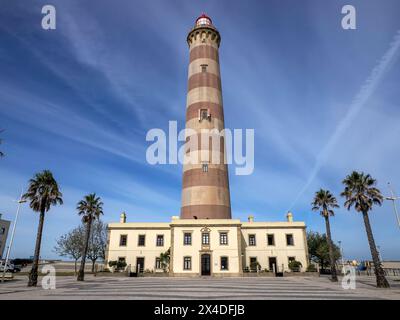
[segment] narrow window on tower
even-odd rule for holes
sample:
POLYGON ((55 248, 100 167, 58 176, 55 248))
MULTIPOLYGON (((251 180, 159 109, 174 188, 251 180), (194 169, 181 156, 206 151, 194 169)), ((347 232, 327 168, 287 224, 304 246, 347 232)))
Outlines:
POLYGON ((211 116, 209 112, 209 109, 200 109, 199 112, 199 121, 205 120, 209 120, 209 121, 211 120, 211 116))
POLYGON ((202 164, 202 171, 205 173, 209 172, 208 171, 208 164, 202 164))
POLYGON ((201 67, 201 71, 203 72, 207 72, 207 69, 208 65, 206 64, 202 64, 201 67))

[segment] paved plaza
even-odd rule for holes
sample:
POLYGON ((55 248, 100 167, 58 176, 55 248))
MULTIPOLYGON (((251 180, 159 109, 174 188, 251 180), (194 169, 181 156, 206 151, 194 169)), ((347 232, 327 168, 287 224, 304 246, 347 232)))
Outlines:
POLYGON ((26 276, 18 276, 12 281, 0 283, 0 300, 9 299, 99 299, 226 299, 355 299, 400 299, 400 282, 390 279, 392 288, 388 290, 374 288, 374 277, 362 277, 357 279, 357 288, 353 290, 344 290, 340 284, 331 283, 327 277, 294 277, 278 278, 266 277, 244 278, 156 278, 152 277, 140 278, 114 277, 96 277, 88 275, 85 282, 77 282, 74 277, 66 276, 59 276, 56 280, 56 290, 45 290, 40 287, 34 288, 27 288, 26 276))

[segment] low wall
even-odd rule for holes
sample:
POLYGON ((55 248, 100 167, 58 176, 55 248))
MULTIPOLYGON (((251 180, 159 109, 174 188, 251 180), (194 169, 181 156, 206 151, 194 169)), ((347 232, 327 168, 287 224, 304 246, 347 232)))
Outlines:
POLYGON ((297 276, 308 277, 318 277, 321 275, 317 272, 284 272, 284 277, 293 277, 297 276))

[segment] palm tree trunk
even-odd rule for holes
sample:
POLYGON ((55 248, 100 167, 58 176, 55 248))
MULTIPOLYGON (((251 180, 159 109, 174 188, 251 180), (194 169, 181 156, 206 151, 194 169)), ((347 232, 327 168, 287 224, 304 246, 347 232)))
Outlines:
POLYGON ((375 274, 376 275, 377 287, 380 288, 389 288, 390 286, 385 276, 385 274, 380 261, 377 249, 375 243, 369 219, 368 212, 366 211, 367 212, 363 212, 363 217, 367 235, 373 261, 375 274))
POLYGON ((84 281, 84 273, 86 257, 88 249, 91 229, 92 220, 91 219, 87 222, 87 226, 85 240, 85 244, 84 249, 82 255, 80 268, 77 280, 80 281, 84 281))
POLYGON ((326 228, 326 232, 328 244, 330 261, 331 271, 331 279, 333 282, 337 282, 338 281, 336 269, 336 263, 334 258, 333 245, 331 238, 331 234, 330 225, 329 216, 326 215, 325 218, 326 228))
POLYGON ((40 253, 41 244, 42 236, 44 222, 45 212, 43 208, 40 213, 39 220, 35 249, 33 262, 31 272, 30 270, 29 276, 28 287, 35 286, 37 286, 38 273, 38 269, 40 253))

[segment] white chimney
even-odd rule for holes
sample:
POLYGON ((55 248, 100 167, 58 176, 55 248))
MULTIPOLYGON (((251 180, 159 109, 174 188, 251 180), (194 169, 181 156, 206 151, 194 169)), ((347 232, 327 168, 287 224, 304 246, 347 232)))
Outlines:
POLYGON ((122 212, 120 216, 120 223, 126 223, 126 213, 124 212, 122 212))
POLYGON ((289 211, 286 216, 287 220, 287 222, 293 222, 293 216, 292 212, 289 211))

